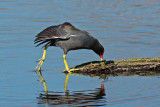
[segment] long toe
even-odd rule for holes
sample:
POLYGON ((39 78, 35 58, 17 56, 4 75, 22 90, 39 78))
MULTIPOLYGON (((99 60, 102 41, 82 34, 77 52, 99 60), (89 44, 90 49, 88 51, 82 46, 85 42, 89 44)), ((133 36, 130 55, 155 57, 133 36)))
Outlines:
POLYGON ((36 61, 37 62, 38 62, 42 60, 42 58, 41 58, 36 61))
POLYGON ((39 63, 37 65, 35 69, 36 72, 37 70, 40 71, 44 61, 41 57, 41 59, 39 59, 39 63))

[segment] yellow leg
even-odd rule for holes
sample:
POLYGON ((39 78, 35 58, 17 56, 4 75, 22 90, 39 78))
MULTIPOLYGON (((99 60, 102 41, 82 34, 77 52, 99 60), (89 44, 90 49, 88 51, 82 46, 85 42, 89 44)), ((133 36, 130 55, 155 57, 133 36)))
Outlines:
POLYGON ((39 62, 36 68, 35 67, 35 72, 38 68, 38 71, 40 71, 44 61, 45 60, 47 48, 50 46, 49 45, 45 46, 45 47, 42 58, 41 58, 37 61, 39 62))
POLYGON ((63 57, 65 66, 67 71, 69 71, 69 69, 66 59, 66 54, 64 54, 63 57))
POLYGON ((69 77, 69 72, 66 76, 65 84, 64 88, 65 92, 65 99, 68 99, 69 93, 67 89, 67 85, 69 77))
POLYGON ((65 84, 64 89, 66 93, 67 91, 67 86, 69 75, 68 73, 66 76, 65 84))

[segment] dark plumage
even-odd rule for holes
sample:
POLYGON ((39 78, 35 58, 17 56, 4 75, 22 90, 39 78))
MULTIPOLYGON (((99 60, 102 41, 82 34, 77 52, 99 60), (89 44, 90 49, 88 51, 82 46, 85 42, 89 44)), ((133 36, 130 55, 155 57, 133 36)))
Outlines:
POLYGON ((104 49, 102 45, 100 44, 98 40, 91 36, 90 36, 88 32, 80 30, 74 27, 74 26, 67 22, 64 23, 59 25, 53 26, 51 26, 45 29, 36 36, 35 43, 40 43, 36 46, 38 46, 42 44, 46 43, 45 46, 48 45, 52 46, 56 46, 60 47, 64 50, 64 54, 68 54, 66 53, 70 50, 83 49, 90 49, 92 50, 99 55, 101 55, 103 53, 104 49))
POLYGON ((43 46, 45 47, 49 45, 50 46, 57 46, 63 49, 65 55, 67 52, 71 50, 82 49, 88 49, 92 50, 101 57, 101 60, 103 57, 104 49, 102 45, 100 44, 98 40, 91 36, 88 32, 81 30, 80 30, 76 28, 71 24, 69 22, 65 22, 65 23, 59 25, 53 26, 51 26, 45 29, 36 36, 35 43, 38 43, 37 47, 38 46, 42 44, 46 44, 43 46))

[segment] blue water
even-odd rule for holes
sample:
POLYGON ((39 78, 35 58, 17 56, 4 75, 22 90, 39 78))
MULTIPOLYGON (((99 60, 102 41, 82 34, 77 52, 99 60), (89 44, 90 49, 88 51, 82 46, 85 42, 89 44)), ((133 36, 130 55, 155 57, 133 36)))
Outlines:
MULTIPOLYGON (((160 105, 160 76, 124 76, 108 77, 108 80, 99 79, 99 77, 92 77, 80 75, 69 75, 67 90, 68 90, 68 94, 66 94, 64 88, 66 76, 62 71, 65 69, 62 56, 64 52, 59 48, 55 47, 51 47, 48 49, 46 59, 42 68, 42 73, 44 78, 50 95, 55 95, 59 96, 63 103, 60 103, 56 100, 48 100, 41 98, 45 93, 44 85, 39 80, 37 76, 33 70, 35 69, 37 63, 36 62, 42 55, 43 50, 39 47, 35 47, 33 43, 35 35, 47 27, 52 25, 56 25, 66 21, 70 22, 79 29, 86 30, 93 36, 99 39, 105 48, 104 59, 109 60, 115 60, 132 58, 155 57, 160 57, 160 29, 160 11, 160 0, 136 0, 132 1, 128 0, 69 0, 62 0, 57 1, 49 0, 45 1, 39 0, 0 0, 0 75, 0 106, 5 107, 11 107, 13 106, 18 107, 29 106, 33 107, 54 106, 58 106, 60 107, 67 106, 143 106, 156 107, 160 105), (105 92, 96 100, 95 97, 96 93, 100 92, 102 81, 104 84, 104 88, 105 92), (69 103, 78 96, 85 99, 79 99, 75 102, 69 103), (66 97, 70 97, 68 102, 66 97), (86 101, 86 97, 90 97, 86 101)), ((83 63, 91 61, 100 60, 100 59, 94 52, 87 50, 78 50, 67 53, 67 60, 70 67, 83 63)))

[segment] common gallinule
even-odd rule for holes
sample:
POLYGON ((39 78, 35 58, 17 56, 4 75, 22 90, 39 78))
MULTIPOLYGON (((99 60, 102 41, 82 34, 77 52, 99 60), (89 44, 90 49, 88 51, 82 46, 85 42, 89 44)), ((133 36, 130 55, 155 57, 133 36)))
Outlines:
POLYGON ((103 60, 104 47, 103 49, 103 47, 96 38, 92 37, 87 31, 81 30, 80 30, 75 27, 70 23, 69 22, 65 22, 65 23, 54 26, 51 26, 45 29, 37 35, 35 39, 35 43, 38 43, 37 47, 38 46, 45 43, 44 48, 44 52, 42 58, 41 58, 38 60, 39 62, 35 70, 39 69, 38 70, 38 71, 40 70, 42 66, 45 59, 46 53, 47 48, 50 46, 55 46, 59 47, 63 49, 64 53, 63 57, 65 66, 67 71, 69 71, 69 68, 67 64, 66 57, 67 52, 71 50, 84 49, 88 49, 92 50, 97 54, 100 56, 101 60, 103 60))

